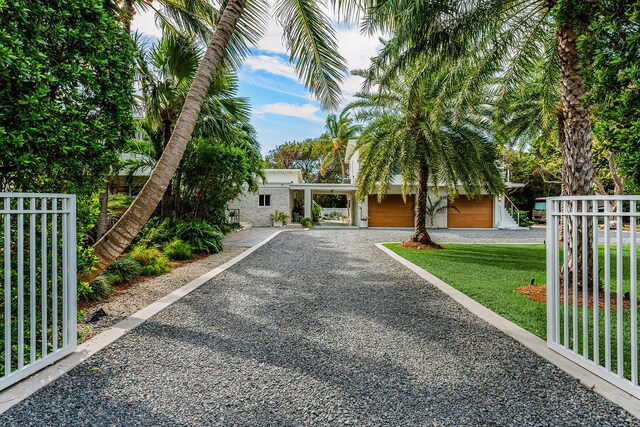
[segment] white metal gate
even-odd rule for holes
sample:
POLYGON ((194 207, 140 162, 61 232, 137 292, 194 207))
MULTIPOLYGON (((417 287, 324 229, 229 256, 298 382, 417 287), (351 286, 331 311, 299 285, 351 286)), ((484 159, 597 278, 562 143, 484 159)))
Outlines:
POLYGON ((585 196, 581 197, 556 197, 547 199, 547 343, 550 348, 640 399, 640 388, 638 384, 638 293, 637 285, 638 205, 640 196, 585 196), (560 242, 563 235, 564 244, 560 242))
POLYGON ((76 279, 76 200, 74 195, 44 194, 0 193, 0 261, 0 276, 3 295, 0 299, 0 312, 2 341, 0 345, 0 388, 1 390, 72 352, 76 347, 77 330, 76 279))

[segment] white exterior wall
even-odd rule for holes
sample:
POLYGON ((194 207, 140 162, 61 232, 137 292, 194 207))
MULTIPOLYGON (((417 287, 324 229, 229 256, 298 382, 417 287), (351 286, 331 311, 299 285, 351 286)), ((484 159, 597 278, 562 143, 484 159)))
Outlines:
POLYGON ((277 210, 284 211, 287 215, 291 215, 291 208, 290 191, 287 184, 286 186, 261 186, 257 193, 246 192, 237 199, 229 203, 228 209, 240 209, 240 220, 241 224, 249 224, 257 227, 272 226, 272 222, 270 215, 277 210), (271 195, 271 205, 268 207, 259 206, 259 195, 267 195, 271 195))
MULTIPOLYGON (((447 228, 447 217, 448 209, 440 212, 435 215, 434 221, 433 228, 447 228)), ((433 190, 428 190, 428 196, 434 204, 441 197, 448 197, 445 191, 441 189, 440 195, 436 194, 433 190)), ((430 218, 427 217, 427 228, 433 227, 431 225, 430 218)))

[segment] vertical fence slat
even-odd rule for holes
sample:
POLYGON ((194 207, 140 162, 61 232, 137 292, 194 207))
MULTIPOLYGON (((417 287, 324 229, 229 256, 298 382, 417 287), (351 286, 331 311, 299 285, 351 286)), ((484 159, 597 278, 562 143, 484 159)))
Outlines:
MULTIPOLYGON (((52 213, 51 228, 51 238, 52 242, 51 247, 52 254, 51 271, 52 293, 51 300, 52 322, 52 351, 55 352, 58 348, 58 266, 58 232, 57 227, 58 217, 57 213, 52 213)), ((52 198, 52 211, 57 211, 58 202, 57 198, 52 198)))
MULTIPOLYGON (((555 250, 551 250, 547 249, 546 253, 547 277, 547 342, 555 342, 556 338, 555 334, 556 330, 557 317, 555 305, 556 287, 556 281, 557 273, 555 269, 555 263, 553 259, 555 255, 555 250)), ((555 226, 548 226, 546 232, 546 240, 548 248, 554 248, 558 245, 554 244, 555 240, 555 226)), ((555 224, 556 219, 555 212, 555 203, 551 202, 547 204, 547 210, 546 219, 549 224, 555 224)))
POLYGON ((630 291, 631 313, 631 327, 630 331, 631 339, 631 380, 634 385, 638 385, 638 354, 637 331, 637 243, 636 237, 637 229, 637 223, 635 214, 637 213, 636 204, 634 201, 630 201, 630 260, 630 291))
POLYGON ((41 215, 41 293, 41 346, 41 351, 42 357, 46 356, 48 351, 47 314, 47 291, 48 287, 47 280, 48 261, 47 248, 48 233, 47 226, 47 215, 45 212, 47 208, 47 198, 42 197, 41 200, 41 209, 43 213, 41 215))
POLYGON ((552 261, 554 275, 553 278, 553 304, 554 316, 553 320, 555 327, 554 336, 554 340, 557 341, 560 335, 560 293, 559 284, 560 258, 558 241, 559 237, 557 232, 554 230, 559 230, 560 218, 559 214, 560 208, 560 202, 553 202, 553 213, 554 211, 553 222, 554 229, 553 236, 553 246, 555 249, 553 252, 553 263, 552 261))
POLYGON ((76 243, 77 239, 76 232, 76 224, 77 220, 76 215, 76 195, 70 195, 68 202, 68 227, 67 254, 68 265, 66 271, 68 279, 67 286, 65 289, 67 296, 67 309, 68 327, 66 333, 68 337, 68 344, 75 347, 77 344, 77 295, 77 252, 76 243))
POLYGON ((17 339, 18 351, 18 361, 17 368, 21 370, 24 366, 24 228, 24 218, 23 220, 24 201, 22 197, 19 197, 17 201, 17 209, 19 212, 17 216, 17 276, 18 308, 17 312, 18 319, 18 335, 17 339))
POLYGON ((588 233, 588 225, 589 217, 585 215, 588 211, 587 200, 582 200, 582 211, 583 215, 581 219, 582 231, 581 239, 582 251, 582 293, 583 299, 582 308, 583 326, 583 357, 588 358, 589 353, 588 349, 589 337, 588 319, 589 315, 588 304, 588 249, 589 251, 588 243, 590 237, 588 233))
MULTIPOLYGON (((11 291, 11 219, 11 215, 7 212, 4 216, 4 284, 5 288, 4 303, 4 338, 5 376, 11 373, 11 291)), ((4 209, 9 212, 11 199, 8 197, 4 197, 4 209)))
POLYGON ((564 346, 569 350, 569 309, 568 286, 569 279, 568 258, 568 239, 570 238, 568 232, 568 223, 569 219, 568 214, 568 203, 563 200, 563 235, 564 243, 563 256, 563 280, 562 278, 563 286, 564 310, 563 316, 564 318, 563 324, 564 334, 564 346))
POLYGON ((610 288, 611 284, 610 257, 610 214, 609 203, 605 202, 604 207, 605 218, 604 231, 604 283, 605 315, 605 368, 609 371, 611 368, 611 340, 610 317, 610 288))
POLYGON ((623 296, 624 292, 623 285, 623 248, 622 231, 623 227, 622 214, 623 206, 621 201, 617 201, 617 207, 616 211, 618 215, 616 222, 616 331, 617 367, 618 375, 622 378, 624 375, 624 356, 623 335, 624 331, 623 316, 623 296))
POLYGON ((30 363, 34 363, 36 360, 36 308, 36 272, 37 268, 36 263, 36 215, 34 212, 36 209, 36 198, 31 196, 29 207, 32 212, 30 215, 30 254, 30 308, 29 319, 30 327, 30 363))
MULTIPOLYGON (((593 361, 597 364, 599 364, 599 342, 600 338, 599 331, 599 228, 599 223, 598 216, 594 216, 593 225, 593 294, 594 305, 593 310, 593 361)), ((596 215, 598 212, 598 201, 592 201, 592 210, 596 215)))
POLYGON ((68 268, 68 252, 67 248, 69 243, 68 228, 69 215, 66 213, 68 209, 68 204, 67 199, 62 199, 62 208, 65 213, 62 214, 62 269, 63 273, 62 294, 63 303, 62 307, 63 313, 62 312, 63 326, 63 346, 67 346, 69 341, 68 338, 68 334, 64 332, 67 331, 69 327, 68 320, 68 297, 69 278, 66 272, 68 268))
POLYGON ((579 349, 578 310, 578 224, 577 207, 578 205, 575 199, 572 203, 572 216, 570 217, 572 234, 572 272, 572 293, 573 297, 572 299, 573 305, 572 314, 573 350, 577 353, 579 349))

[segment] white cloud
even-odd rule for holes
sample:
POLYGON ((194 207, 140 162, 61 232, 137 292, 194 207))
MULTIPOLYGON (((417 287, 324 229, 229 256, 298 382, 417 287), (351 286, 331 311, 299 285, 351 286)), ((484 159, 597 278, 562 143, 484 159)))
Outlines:
POLYGON ((325 119, 317 114, 320 110, 320 108, 313 104, 298 105, 287 103, 274 103, 256 107, 253 112, 258 116, 262 116, 266 114, 270 114, 293 117, 316 123, 324 123, 325 119))
POLYGON ((276 56, 262 55, 255 56, 246 57, 244 64, 253 71, 265 71, 269 73, 287 78, 297 82, 298 80, 295 70, 292 65, 276 56))
POLYGON ((155 17, 155 11, 149 8, 146 10, 138 10, 134 16, 131 27, 133 32, 137 31, 143 34, 157 38, 161 38, 162 34, 161 30, 156 26, 155 17))
MULTIPOLYGON (((246 58, 245 65, 252 71, 263 71, 298 82, 294 67, 284 59, 278 56, 269 55, 269 53, 283 55, 287 54, 282 38, 284 33, 274 17, 270 17, 265 33, 256 47, 262 53, 246 58)), ((345 59, 349 70, 364 68, 368 67, 370 58, 376 55, 381 46, 379 39, 381 34, 363 35, 357 25, 351 26, 346 26, 342 23, 338 25, 338 20, 334 13, 324 6, 336 30, 336 36, 338 44, 339 52, 345 59)), ((155 26, 154 12, 149 8, 147 11, 139 11, 135 16, 132 28, 144 34, 160 38, 162 32, 155 26)), ((359 90, 363 79, 353 76, 347 76, 341 88, 343 92, 343 105, 353 99, 353 94, 359 90)), ((311 97, 307 92, 299 94, 303 97, 311 97)), ((273 6, 269 9, 273 13, 273 6)), ((273 5, 273 0, 269 1, 273 5)))

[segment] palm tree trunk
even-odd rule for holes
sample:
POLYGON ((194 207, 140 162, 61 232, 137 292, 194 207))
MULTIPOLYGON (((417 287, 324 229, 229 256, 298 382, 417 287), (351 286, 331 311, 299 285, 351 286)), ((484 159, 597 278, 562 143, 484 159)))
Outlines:
POLYGON ((194 130, 198 117, 214 76, 222 67, 224 53, 245 7, 245 0, 229 0, 224 10, 197 71, 170 140, 144 186, 132 204, 114 226, 93 246, 94 252, 98 259, 95 269, 81 277, 81 280, 90 281, 107 268, 117 257, 121 255, 151 216, 161 200, 180 163, 185 150, 194 130))
MULTIPOLYGON (((570 196, 593 195, 593 180, 594 170, 592 156, 591 121, 591 112, 589 107, 582 102, 585 94, 581 72, 581 63, 578 55, 576 31, 572 25, 563 25, 558 27, 556 34, 558 45, 564 132, 562 151, 563 155, 562 179, 564 192, 570 196)), ((588 222, 587 231, 587 260, 582 259, 582 221, 576 217, 567 218, 569 236, 565 236, 565 247, 568 252, 568 265, 571 277, 575 266, 578 270, 578 280, 581 284, 590 282, 590 277, 581 277, 581 267, 585 261, 590 275, 592 271, 592 232, 593 222, 583 219, 588 222), (573 251, 577 251, 578 261, 577 266, 573 265, 573 251), (577 234, 577 248, 572 238, 575 226, 577 234)))
MULTIPOLYGON (((172 189, 173 182, 173 178, 172 178, 164 194, 161 202, 161 206, 160 213, 161 219, 170 218, 173 214, 172 189)), ((171 138, 172 130, 172 124, 171 120, 164 120, 163 123, 163 135, 164 139, 163 146, 163 152, 169 144, 171 138)))
POLYGON ((96 237, 98 241, 107 231, 108 225, 108 184, 105 184, 105 191, 99 194, 99 210, 97 222, 96 227, 96 237))
POLYGON ((131 33, 131 26, 135 12, 135 8, 132 0, 125 0, 122 9, 122 17, 123 27, 125 31, 129 34, 131 33))
POLYGON ((425 160, 421 159, 419 165, 419 172, 415 211, 415 230, 410 240, 414 242, 420 243, 434 249, 443 249, 443 247, 434 242, 429 235, 426 228, 426 222, 427 216, 426 212, 427 206, 428 180, 429 174, 428 167, 425 160))
POLYGON ((345 173, 345 165, 344 158, 342 154, 341 150, 339 150, 338 153, 339 160, 341 168, 341 177, 343 181, 346 178, 345 173))

